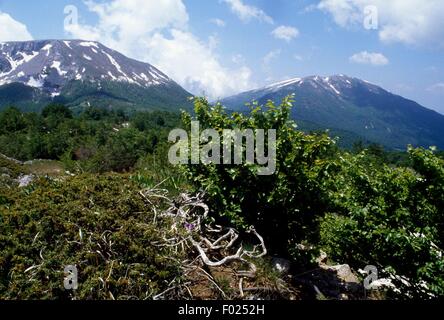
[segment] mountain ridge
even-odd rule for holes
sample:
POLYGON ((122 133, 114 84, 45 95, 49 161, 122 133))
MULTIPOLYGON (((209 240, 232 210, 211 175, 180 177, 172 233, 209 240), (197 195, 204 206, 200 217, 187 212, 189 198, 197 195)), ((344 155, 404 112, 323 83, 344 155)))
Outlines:
MULTIPOLYGON (((0 43, 0 110, 8 106, 16 106, 25 111, 39 111, 49 103, 63 103, 74 110, 87 108, 92 105, 103 108, 120 108, 134 110, 162 110, 177 111, 181 108, 190 110, 192 106, 188 98, 192 95, 161 71, 150 64, 132 59, 95 41, 75 40, 51 40, 43 40, 4 42, 0 43)), ((292 117, 302 123, 308 124, 305 129, 330 129, 334 132, 344 132, 366 140, 379 143, 393 149, 404 149, 409 144, 416 146, 426 146, 435 145, 444 150, 444 116, 435 111, 426 108, 413 101, 394 94, 377 85, 364 80, 340 74, 331 76, 312 76, 288 79, 222 99, 222 104, 235 111, 245 110, 244 104, 253 100, 263 104, 268 100, 279 102, 287 95, 295 93, 297 102, 296 106, 292 111, 292 117)))
MULTIPOLYGON (((132 104, 140 108, 148 108, 169 109, 174 108, 178 104, 189 106, 187 98, 192 95, 158 69, 150 64, 132 59, 95 41, 75 40, 35 40, 31 41, 4 42, 0 44, 0 86, 16 84, 23 84, 33 97, 29 104, 45 104, 53 100, 63 102, 73 107, 86 102, 91 102, 95 96, 107 96, 106 102, 101 105, 109 107, 127 107, 132 104), (87 93, 84 98, 79 100, 79 94, 83 86, 87 93), (115 87, 116 83, 122 85, 125 90, 115 87)), ((27 105, 19 100, 8 101, 8 91, 0 97, 0 108, 8 104, 27 105)))
POLYGON ((316 76, 289 79, 219 100, 226 107, 236 111, 246 110, 243 106, 248 102, 255 100, 262 104, 270 100, 277 102, 289 94, 295 94, 296 106, 291 113, 294 120, 307 121, 318 124, 320 129, 337 129, 349 131, 370 141, 382 144, 393 149, 404 149, 409 144, 416 146, 427 146, 434 145, 444 149, 444 116, 435 111, 426 108, 413 101, 394 94, 377 85, 364 80, 340 74, 326 77, 316 76))

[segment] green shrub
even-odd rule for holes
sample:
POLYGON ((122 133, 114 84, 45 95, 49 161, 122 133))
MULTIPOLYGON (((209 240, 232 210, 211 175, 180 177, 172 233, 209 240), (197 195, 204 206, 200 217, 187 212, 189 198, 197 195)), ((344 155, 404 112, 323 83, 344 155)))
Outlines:
MULTIPOLYGON (((276 171, 272 176, 258 175, 258 164, 229 165, 203 164, 185 166, 185 171, 197 189, 204 190, 209 204, 215 216, 242 229, 254 225, 264 237, 274 252, 286 255, 302 241, 318 241, 318 219, 325 210, 327 195, 322 185, 332 169, 329 156, 335 142, 325 134, 308 135, 295 130, 296 124, 290 120, 290 112, 292 105, 292 97, 287 97, 280 106, 275 106, 270 100, 264 108, 253 103, 250 116, 237 113, 227 114, 219 104, 212 106, 203 98, 195 98, 195 119, 199 121, 201 130, 212 128, 220 132, 224 129, 277 129, 276 171)), ((190 128, 192 118, 191 114, 183 113, 184 128, 190 128)))
POLYGON ((431 294, 439 296, 444 295, 444 261, 442 256, 443 240, 443 224, 444 170, 443 161, 427 150, 409 148, 413 168, 391 168, 385 165, 372 166, 367 160, 365 153, 355 156, 343 155, 340 161, 342 169, 333 179, 329 187, 332 204, 331 212, 323 220, 321 226, 321 243, 333 259, 347 262, 355 268, 363 268, 367 265, 376 265, 383 276, 396 275, 408 279, 412 286, 406 286, 400 281, 395 282, 403 293, 415 297, 427 298, 431 294), (427 284, 427 290, 422 284, 427 284))
POLYGON ((168 236, 168 221, 153 223, 154 214, 138 194, 140 186, 124 175, 103 175, 99 176, 87 174, 59 181, 40 179, 27 188, 9 190, 7 204, 0 196, 0 299, 133 299, 148 299, 166 289, 171 281, 180 277, 181 273, 176 261, 183 259, 169 247, 155 247, 152 242, 159 241, 168 236), (79 288, 75 292, 63 289, 63 270, 66 265, 76 265, 79 273, 79 288))

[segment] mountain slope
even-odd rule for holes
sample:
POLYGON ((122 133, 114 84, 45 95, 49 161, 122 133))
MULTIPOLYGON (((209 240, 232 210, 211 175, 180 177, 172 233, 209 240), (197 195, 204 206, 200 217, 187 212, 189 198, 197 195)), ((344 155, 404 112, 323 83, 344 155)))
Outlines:
POLYGON ((131 59, 96 42, 76 40, 65 41, 59 40, 45 40, 42 41, 8 42, 0 44, 0 109, 8 105, 14 104, 23 109, 37 109, 51 101, 62 102, 74 107, 92 104, 103 107, 124 107, 168 109, 190 106, 187 98, 191 95, 166 75, 151 65, 131 59), (24 96, 16 93, 25 92, 24 96))
POLYGON ((255 100, 262 104, 269 100, 279 101, 288 94, 295 93, 296 106, 293 110, 293 117, 297 120, 307 121, 319 125, 319 129, 326 128, 344 130, 351 132, 370 141, 377 142, 391 148, 405 149, 406 145, 425 146, 435 145, 444 149, 444 116, 434 111, 428 109, 415 102, 393 94, 377 86, 362 80, 341 75, 328 77, 314 76, 283 81, 260 89, 242 93, 222 100, 222 104, 233 110, 246 110, 245 103, 255 100))

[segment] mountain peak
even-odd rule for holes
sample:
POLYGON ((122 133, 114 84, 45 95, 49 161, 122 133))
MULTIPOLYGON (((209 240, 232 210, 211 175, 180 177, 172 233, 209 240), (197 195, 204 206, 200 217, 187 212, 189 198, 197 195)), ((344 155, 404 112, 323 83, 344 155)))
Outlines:
POLYGON ((144 110, 149 109, 162 109, 167 110, 191 107, 188 98, 190 94, 165 74, 150 64, 131 59, 105 46, 99 42, 79 39, 71 40, 50 40, 41 40, 0 43, 0 110, 7 106, 13 105, 28 111, 38 111, 47 104, 53 102, 62 103, 73 108, 82 108, 92 105, 105 108, 132 108, 144 110))
POLYGON ((340 96, 343 94, 343 91, 347 91, 358 86, 366 86, 369 91, 380 91, 384 89, 367 81, 341 74, 326 76, 314 75, 303 77, 298 77, 270 84, 260 89, 252 90, 252 92, 260 92, 264 91, 269 92, 275 92, 283 89, 292 90, 299 87, 310 86, 316 89, 321 89, 326 90, 333 94, 340 96))
POLYGON ((28 86, 40 88, 54 96, 60 93, 59 88, 70 81, 75 80, 98 82, 103 81, 113 81, 124 82, 144 87, 160 85, 165 85, 173 81, 170 78, 151 65, 128 58, 96 41, 76 40, 36 40, 32 41, 12 42, 0 43, 0 85, 11 83, 21 83, 28 86))
POLYGON ((294 78, 274 83, 263 88, 242 93, 222 100, 222 104, 232 110, 243 110, 245 103, 255 100, 260 104, 264 104, 270 99, 277 103, 290 94, 295 94, 298 106, 292 110, 292 116, 297 120, 306 124, 308 128, 328 128, 334 130, 343 130, 340 135, 349 137, 353 135, 394 148, 404 148, 409 144, 420 146, 436 145, 440 147, 444 146, 444 139, 441 131, 444 126, 444 116, 422 106, 413 101, 403 98, 367 81, 341 74, 328 76, 313 75, 301 78, 294 78))

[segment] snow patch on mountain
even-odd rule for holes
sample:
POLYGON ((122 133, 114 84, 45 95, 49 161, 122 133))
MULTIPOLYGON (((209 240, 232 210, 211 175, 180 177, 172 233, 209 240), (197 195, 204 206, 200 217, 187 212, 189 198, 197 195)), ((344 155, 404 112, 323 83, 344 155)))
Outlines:
POLYGON ((49 56, 50 52, 50 51, 52 48, 52 44, 48 44, 44 46, 41 50, 42 51, 46 51, 46 56, 49 56))
POLYGON ((26 84, 29 86, 37 88, 39 88, 43 87, 43 80, 41 79, 35 79, 34 77, 30 77, 30 78, 26 84))
POLYGON ((275 83, 274 83, 266 87, 268 89, 277 89, 294 84, 298 83, 303 79, 299 78, 293 78, 295 79, 291 79, 282 81, 275 83))
POLYGON ((342 94, 331 84, 329 84, 329 87, 338 95, 342 94))
POLYGON ((23 53, 19 53, 22 55, 23 59, 23 60, 20 61, 20 64, 26 63, 33 59, 34 58, 40 53, 38 52, 32 52, 31 54, 23 53))
POLYGON ((122 71, 121 67, 112 56, 105 52, 105 54, 108 58, 112 64, 113 65, 114 65, 118 72, 127 77, 127 75, 122 71))
POLYGON ((53 61, 52 66, 51 64, 51 68, 52 68, 56 69, 59 75, 63 76, 67 74, 67 71, 62 70, 61 67, 61 62, 59 61, 53 61))
POLYGON ((99 48, 98 44, 94 42, 80 42, 79 45, 85 47, 94 47, 99 48))

